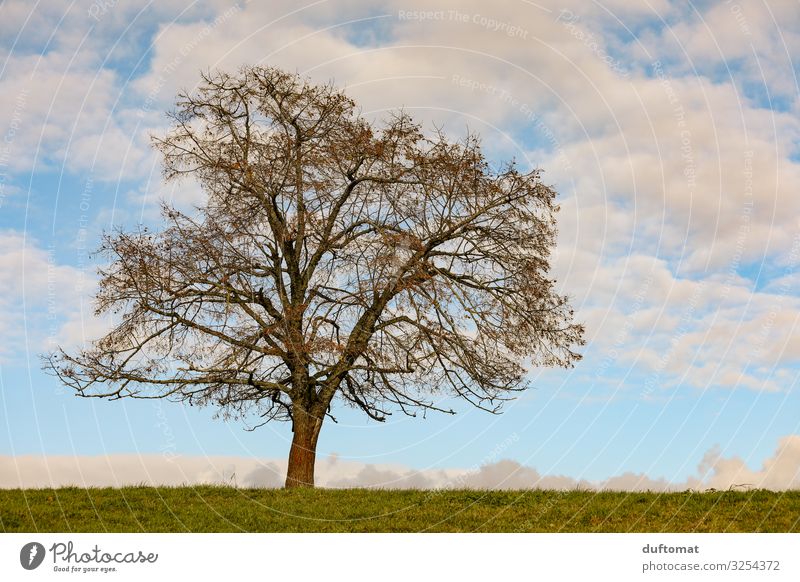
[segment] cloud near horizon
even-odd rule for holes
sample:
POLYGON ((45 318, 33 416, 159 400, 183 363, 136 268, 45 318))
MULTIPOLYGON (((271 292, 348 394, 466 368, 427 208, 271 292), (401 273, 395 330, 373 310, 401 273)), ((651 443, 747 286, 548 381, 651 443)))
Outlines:
MULTIPOLYGON (((316 480, 318 486, 328 488, 437 489, 516 490, 527 489, 645 491, 663 492, 688 490, 767 489, 777 491, 800 489, 800 435, 789 435, 780 439, 773 455, 764 460, 760 469, 753 470, 739 457, 724 458, 716 448, 705 454, 694 475, 682 482, 672 483, 664 479, 629 472, 601 481, 592 481, 557 475, 542 475, 534 468, 506 459, 470 469, 438 469, 416 470, 402 465, 370 464, 342 460, 335 454, 317 461, 316 480)), ((38 488, 72 486, 97 487, 136 485, 189 486, 206 484, 231 485, 247 488, 277 488, 284 484, 286 460, 209 456, 112 454, 96 456, 0 456, 0 488, 38 488)))

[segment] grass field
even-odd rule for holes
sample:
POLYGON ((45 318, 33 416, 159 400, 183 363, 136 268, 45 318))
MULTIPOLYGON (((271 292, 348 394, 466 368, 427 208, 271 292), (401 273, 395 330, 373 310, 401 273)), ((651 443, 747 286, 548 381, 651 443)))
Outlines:
POLYGON ((72 488, 23 490, 0 490, 0 527, 7 532, 461 532, 800 532, 800 491, 778 493, 766 491, 656 494, 640 493, 569 491, 481 491, 267 490, 204 486, 171 488, 142 487, 91 489, 72 488))

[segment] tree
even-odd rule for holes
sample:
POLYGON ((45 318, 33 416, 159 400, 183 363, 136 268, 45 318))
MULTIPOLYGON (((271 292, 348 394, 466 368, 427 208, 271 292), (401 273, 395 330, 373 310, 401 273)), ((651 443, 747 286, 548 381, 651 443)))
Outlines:
POLYGON ((428 136, 402 111, 377 126, 360 116, 353 101, 330 85, 315 86, 300 77, 273 68, 247 67, 235 74, 207 73, 196 91, 179 95, 169 134, 153 142, 163 155, 166 179, 190 176, 200 181, 207 200, 191 214, 163 204, 164 230, 115 231, 104 236, 100 251, 108 266, 101 269, 96 313, 117 313, 119 324, 88 348, 73 355, 60 349, 46 357, 45 366, 80 395, 107 398, 163 398, 216 407, 222 416, 291 421, 293 432, 285 486, 313 486, 315 452, 320 429, 336 397, 380 422, 393 411, 451 410, 437 403, 441 396, 456 395, 480 408, 497 413, 502 402, 526 387, 524 366, 569 366, 580 357, 573 349, 582 343, 583 327, 574 323, 567 298, 555 293, 547 260, 556 235, 554 190, 540 182, 539 171, 521 172, 513 162, 492 171, 474 134, 453 144, 439 130, 428 136))

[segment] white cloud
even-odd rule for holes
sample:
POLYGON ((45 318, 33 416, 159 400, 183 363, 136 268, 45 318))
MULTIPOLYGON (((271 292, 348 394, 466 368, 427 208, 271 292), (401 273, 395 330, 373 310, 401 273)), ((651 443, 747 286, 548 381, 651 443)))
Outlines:
POLYGON ((576 298, 578 317, 587 323, 590 342, 596 354, 613 353, 616 364, 633 366, 659 375, 658 386, 674 386, 678 384, 704 389, 717 386, 772 391, 792 390, 797 376, 788 367, 800 362, 800 344, 797 339, 797 330, 800 325, 800 299, 788 293, 785 285, 755 291, 751 282, 736 275, 690 279, 676 276, 665 261, 642 255, 633 255, 603 262, 591 253, 578 252, 560 254, 559 262, 581 257, 576 267, 557 266, 564 290, 583 290, 576 298))
POLYGON ((741 458, 735 457, 726 459, 721 457, 717 450, 712 450, 706 453, 700 466, 699 470, 704 477, 702 481, 703 485, 710 488, 723 489, 735 487, 762 488, 776 490, 796 489, 800 488, 800 435, 789 435, 780 439, 774 455, 765 460, 761 468, 757 470, 750 469, 741 458))
MULTIPOLYGON (((800 204, 794 190, 800 179, 800 165, 790 158, 800 139, 800 124, 795 114, 770 111, 745 95, 741 78, 758 81, 781 96, 796 94, 796 79, 787 56, 800 45, 796 14, 788 3, 743 7, 739 16, 729 4, 708 6, 701 16, 672 2, 587 4, 580 2, 521 4, 472 1, 443 6, 428 20, 412 15, 433 10, 424 0, 385 0, 365 10, 362 3, 350 1, 298 5, 290 2, 203 3, 186 12, 180 2, 165 2, 141 14, 135 6, 119 2, 91 16, 92 2, 77 2, 57 28, 53 48, 42 56, 18 47, 9 51, 0 90, 6 101, 0 115, 0 130, 17 125, 7 166, 16 171, 31 169, 34 153, 44 165, 93 174, 98 178, 142 177, 149 202, 158 191, 182 203, 203 198, 187 182, 166 189, 152 178, 157 162, 147 143, 147 132, 163 132, 162 111, 171 107, 176 91, 197 85, 200 70, 255 64, 276 65, 345 87, 370 116, 402 105, 427 124, 435 121, 457 135, 468 124, 481 132, 488 149, 497 157, 515 156, 541 167, 564 194, 559 252, 554 269, 565 290, 575 296, 596 351, 607 349, 621 331, 635 348, 623 361, 696 387, 724 386, 768 390, 787 389, 781 371, 800 357, 796 331, 800 305, 791 286, 778 294, 775 282, 759 291, 738 271, 750 263, 780 264, 791 252, 800 204), (105 65, 136 56, 147 40, 150 60, 128 80, 105 65), (121 34, 134 18, 154 35, 147 39, 121 34), (663 20, 670 26, 637 28, 638 38, 626 37, 623 26, 663 20), (715 76, 713 66, 730 63, 734 78, 715 76)), ((55 28, 67 5, 36 10, 28 27, 55 28)), ((24 5, 13 1, 4 12, 17 27, 29 16, 24 5)), ((73 339, 80 337, 83 317, 73 314, 67 330, 73 339)))
POLYGON ((103 322, 93 317, 93 308, 89 294, 94 290, 95 278, 93 273, 57 262, 55 247, 44 248, 36 242, 15 231, 0 231, 0 332, 4 339, 0 347, 0 359, 10 361, 24 356, 23 349, 29 349, 27 356, 35 358, 37 354, 52 349, 57 345, 71 346, 80 345, 88 338, 98 337, 106 327, 103 322))
POLYGON ((737 3, 736 2, 709 3, 699 14, 675 23, 654 35, 648 33, 641 41, 653 51, 679 53, 678 64, 679 71, 706 74, 724 70, 741 89, 747 83, 758 86, 766 83, 773 98, 797 99, 797 77, 787 73, 794 65, 792 57, 800 47, 800 23, 795 5, 791 2, 737 3))
MULTIPOLYGON (((748 150, 757 188, 741 260, 757 260, 790 247, 788 235, 800 208, 792 187, 800 177, 800 166, 786 159, 800 135, 800 124, 795 117, 750 106, 731 83, 720 83, 702 76, 653 78, 652 62, 644 65, 650 75, 620 76, 599 57, 608 14, 579 4, 538 8, 470 2, 436 12, 436 17, 423 19, 401 16, 431 9, 425 2, 400 0, 382 3, 368 14, 348 2, 332 14, 325 5, 303 10, 287 4, 248 5, 217 14, 217 20, 164 25, 154 41, 151 71, 131 84, 140 96, 156 95, 155 108, 168 108, 176 91, 197 84, 197 71, 217 67, 233 69, 244 63, 270 64, 309 73, 318 83, 334 79, 371 113, 404 106, 424 122, 435 121, 458 133, 467 124, 479 129, 496 153, 514 154, 545 166, 548 178, 574 190, 579 213, 591 218, 598 206, 622 201, 640 235, 636 242, 639 251, 682 259, 681 269, 696 273, 710 263, 715 270, 729 265, 746 201, 743 167, 748 150), (527 151, 509 143, 499 130, 527 139, 536 135, 547 143, 544 131, 526 112, 526 106, 554 132, 561 150, 543 158, 546 150, 527 151), (379 47, 355 45, 347 21, 361 18, 361 26, 380 26, 385 38, 379 47), (557 20, 562 7, 573 11, 584 34, 594 34, 590 43, 557 20), (522 39, 480 24, 483 18, 519 25, 528 34, 522 39), (570 160, 570 168, 559 168, 558 154, 570 160)), ((669 5, 661 4, 656 14, 667 14, 669 5)), ((631 16, 631 11, 616 7, 620 16, 631 16)))
POLYGON ((8 142, 11 151, 6 164, 9 170, 19 173, 34 169, 38 171, 63 169, 76 174, 89 172, 99 179, 115 179, 140 175, 148 164, 158 163, 147 142, 147 128, 127 124, 113 112, 125 89, 115 73, 69 54, 54 51, 45 55, 13 55, 8 58, 0 86, 3 106, 0 110, 0 131, 7 136, 13 132, 8 142))
MULTIPOLYGON (((542 476, 534 469, 510 460, 501 460, 473 470, 457 469, 416 470, 398 465, 374 465, 340 460, 336 455, 317 461, 316 482, 321 487, 362 487, 396 489, 528 489, 532 488, 566 490, 581 489, 633 491, 654 491, 761 488, 779 491, 800 488, 800 434, 781 438, 775 453, 764 461, 760 469, 751 469, 739 458, 722 458, 716 448, 706 452, 696 475, 679 484, 641 474, 627 473, 598 482, 580 481, 567 476, 542 476)), ((135 485, 172 485, 226 484, 244 487, 281 487, 285 478, 286 461, 230 457, 191 457, 171 455, 43 456, 0 456, 0 488, 68 486, 93 487, 135 485)))

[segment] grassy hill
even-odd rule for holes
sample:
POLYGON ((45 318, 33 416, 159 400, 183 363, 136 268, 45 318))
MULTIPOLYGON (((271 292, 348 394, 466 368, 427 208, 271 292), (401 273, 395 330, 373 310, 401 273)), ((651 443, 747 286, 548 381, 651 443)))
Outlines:
POLYGON ((357 489, 345 490, 267 490, 204 486, 169 488, 138 487, 90 489, 73 488, 22 490, 0 490, 0 529, 7 532, 320 532, 800 532, 800 491, 779 493, 760 490, 747 492, 673 493, 669 494, 571 491, 386 491, 357 489))

